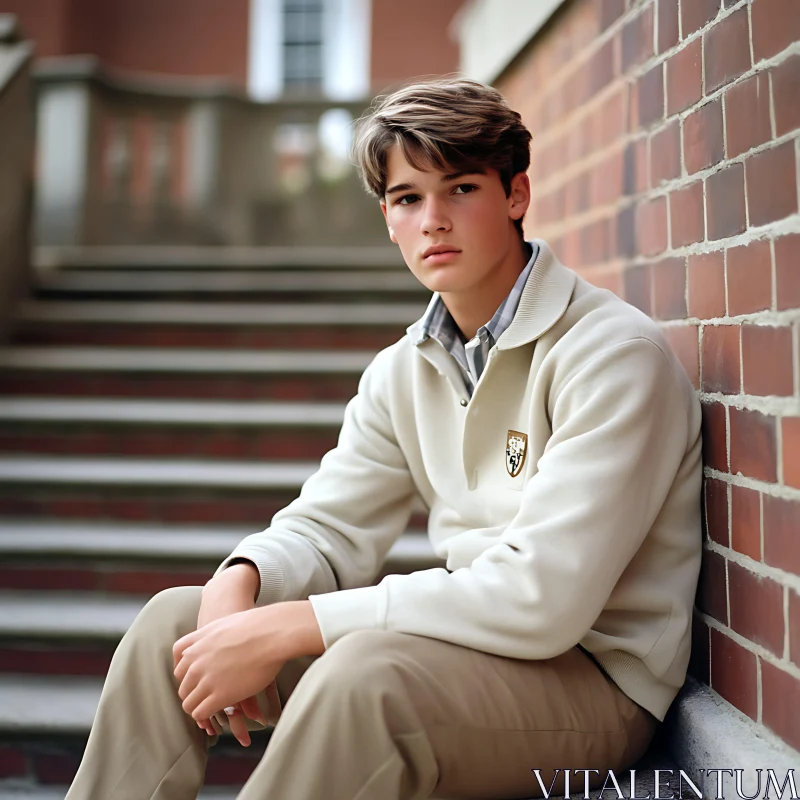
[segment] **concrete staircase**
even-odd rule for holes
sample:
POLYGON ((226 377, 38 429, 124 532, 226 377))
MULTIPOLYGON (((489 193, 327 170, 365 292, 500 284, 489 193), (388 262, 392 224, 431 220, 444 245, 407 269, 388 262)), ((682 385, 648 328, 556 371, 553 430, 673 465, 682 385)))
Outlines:
MULTIPOLYGON (((324 453, 335 445, 347 400, 355 393, 360 374, 378 349, 396 340, 423 311, 429 295, 391 251, 362 250, 318 253, 283 251, 225 268, 195 253, 194 259, 110 265, 87 256, 66 267, 40 272, 32 298, 18 310, 11 341, 0 351, 0 800, 21 797, 49 800, 62 799, 78 765, 113 649, 148 597, 168 586, 203 583, 243 536, 267 526, 273 514, 293 499, 324 453)), ((227 735, 211 750, 204 797, 234 797, 265 750, 266 732, 246 750, 227 735)), ((423 505, 390 552, 380 575, 440 565, 427 540, 423 505)))

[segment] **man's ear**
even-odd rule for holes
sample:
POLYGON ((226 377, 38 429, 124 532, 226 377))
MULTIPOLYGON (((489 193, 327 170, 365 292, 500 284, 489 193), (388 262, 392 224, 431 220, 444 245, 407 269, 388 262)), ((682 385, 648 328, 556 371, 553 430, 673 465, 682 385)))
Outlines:
POLYGON ((508 200, 509 204, 509 216, 514 219, 521 219, 526 212, 529 206, 531 197, 530 180, 527 172, 521 171, 512 178, 511 185, 511 189, 508 200))
POLYGON ((387 210, 386 203, 382 201, 380 203, 381 210, 387 225, 391 241, 397 245, 397 240, 395 236, 392 227, 388 224, 387 210))

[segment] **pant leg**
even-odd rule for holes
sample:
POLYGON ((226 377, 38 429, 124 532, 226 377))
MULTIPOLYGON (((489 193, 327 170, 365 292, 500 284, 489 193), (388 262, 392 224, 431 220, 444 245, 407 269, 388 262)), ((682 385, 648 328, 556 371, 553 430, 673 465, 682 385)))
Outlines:
MULTIPOLYGON (((182 708, 175 677, 172 648, 176 640, 196 629, 202 586, 175 587, 158 593, 147 603, 121 641, 114 654, 82 761, 65 800, 195 800, 204 778, 208 747, 216 743, 218 736, 209 737, 182 708)), ((263 691, 257 698, 265 714, 271 711, 263 691)), ((260 723, 247 719, 249 730, 264 729, 260 723)))
MULTIPOLYGON (((557 770, 596 769, 601 771, 625 769, 647 749, 658 720, 626 697, 586 653, 576 647, 556 658, 543 661, 508 659, 428 638, 387 631, 357 631, 340 639, 308 668, 284 708, 264 756, 239 795, 238 800, 290 797, 294 800, 409 800, 420 798, 527 798, 542 794, 532 770, 538 769, 547 788, 557 770)), ((552 787, 556 796, 564 791, 563 771, 552 787)), ((572 791, 583 790, 582 776, 572 776, 572 791)))

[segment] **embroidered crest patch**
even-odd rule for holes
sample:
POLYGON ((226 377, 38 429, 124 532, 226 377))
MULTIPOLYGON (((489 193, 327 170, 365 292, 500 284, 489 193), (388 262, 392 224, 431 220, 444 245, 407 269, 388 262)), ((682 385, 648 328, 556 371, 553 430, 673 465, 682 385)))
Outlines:
POLYGON ((512 430, 508 431, 506 450, 506 464, 507 470, 512 478, 520 474, 525 461, 528 438, 527 434, 512 430))

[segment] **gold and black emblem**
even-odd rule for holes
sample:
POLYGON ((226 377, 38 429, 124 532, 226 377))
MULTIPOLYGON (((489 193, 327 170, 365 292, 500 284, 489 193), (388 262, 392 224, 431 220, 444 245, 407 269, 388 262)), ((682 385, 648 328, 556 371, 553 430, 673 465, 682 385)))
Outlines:
POLYGON ((512 430, 508 431, 506 450, 506 465, 509 475, 513 478, 520 474, 522 470, 527 452, 527 448, 528 438, 527 434, 512 430))

